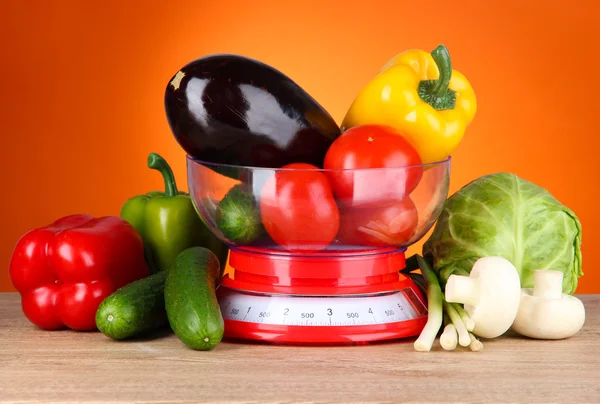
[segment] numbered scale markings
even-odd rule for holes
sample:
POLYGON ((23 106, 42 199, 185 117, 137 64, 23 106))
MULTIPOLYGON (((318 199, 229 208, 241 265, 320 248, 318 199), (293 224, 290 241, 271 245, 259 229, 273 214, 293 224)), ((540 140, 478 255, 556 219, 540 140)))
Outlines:
POLYGON ((295 326, 343 326, 384 324, 411 320, 425 315, 425 309, 410 289, 381 295, 367 296, 339 296, 314 297, 279 295, 265 295, 236 291, 221 287, 220 305, 224 319, 255 323, 295 326))

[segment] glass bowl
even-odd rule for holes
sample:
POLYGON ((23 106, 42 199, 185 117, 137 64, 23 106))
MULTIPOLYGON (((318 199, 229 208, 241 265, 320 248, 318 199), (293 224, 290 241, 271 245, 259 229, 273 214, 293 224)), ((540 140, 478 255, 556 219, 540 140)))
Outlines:
POLYGON ((298 164, 279 169, 249 167, 207 163, 187 156, 187 172, 190 195, 198 214, 211 231, 233 249, 272 254, 300 255, 305 256, 338 253, 353 254, 404 249, 421 239, 438 219, 449 190, 450 157, 443 161, 421 165, 387 168, 326 170, 303 164, 298 164))

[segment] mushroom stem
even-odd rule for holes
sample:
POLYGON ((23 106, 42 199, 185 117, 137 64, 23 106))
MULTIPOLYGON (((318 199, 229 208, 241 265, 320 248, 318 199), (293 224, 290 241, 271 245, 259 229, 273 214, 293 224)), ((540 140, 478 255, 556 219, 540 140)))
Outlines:
POLYGON ((447 281, 445 289, 445 297, 447 302, 452 303, 460 303, 474 306, 478 304, 479 290, 479 284, 476 278, 465 276, 455 275, 451 275, 447 281))
POLYGON ((555 299, 561 298, 563 277, 563 272, 550 270, 538 270, 534 272, 534 285, 533 296, 537 297, 555 299))
POLYGON ((534 288, 522 288, 518 313, 512 325, 512 329, 519 334, 530 338, 551 340, 568 338, 579 332, 585 323, 585 308, 581 300, 574 296, 562 293, 562 281, 564 276, 562 271, 542 270, 535 270, 534 275, 534 288))

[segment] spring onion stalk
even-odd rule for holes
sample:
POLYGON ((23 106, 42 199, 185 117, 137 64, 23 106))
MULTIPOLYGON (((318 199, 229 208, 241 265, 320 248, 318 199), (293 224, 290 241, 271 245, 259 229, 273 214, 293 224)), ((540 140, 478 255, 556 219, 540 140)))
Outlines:
POLYGON ((469 331, 469 332, 474 330, 475 324, 474 322, 469 316, 465 310, 460 304, 456 303, 451 303, 451 304, 457 312, 463 321, 467 330, 469 331))
POLYGON ((469 346, 472 351, 477 352, 483 350, 483 345, 470 331, 469 333, 470 341, 471 341, 469 346))
POLYGON ((458 313, 451 304, 444 301, 443 303, 444 307, 456 329, 458 333, 459 339, 459 344, 465 347, 471 345, 471 340, 469 336, 469 332, 466 328, 465 324, 463 323, 462 319, 458 313))
POLYGON ((456 348, 458 340, 458 335, 455 327, 446 313, 444 313, 444 321, 445 327, 443 332, 440 338, 440 344, 444 350, 453 350, 456 348))
POLYGON ((445 326, 451 324, 452 324, 452 322, 447 313, 444 310, 443 315, 443 325, 445 326))
POLYGON ((436 276, 422 257, 418 255, 416 257, 422 273, 427 282, 428 317, 427 323, 418 338, 414 343, 414 349, 417 351, 430 351, 434 341, 441 327, 443 319, 443 296, 439 282, 436 276))

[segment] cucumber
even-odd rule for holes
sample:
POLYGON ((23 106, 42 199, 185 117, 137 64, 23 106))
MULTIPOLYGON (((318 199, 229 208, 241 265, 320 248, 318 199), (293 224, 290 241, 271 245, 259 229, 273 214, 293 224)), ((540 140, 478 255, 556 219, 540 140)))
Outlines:
POLYGON ((238 184, 231 189, 220 202, 217 208, 215 217, 217 226, 225 238, 236 244, 243 245, 247 245, 255 241, 264 234, 264 229, 258 204, 251 191, 246 190, 244 184, 238 184))
POLYGON ((220 266, 218 258, 211 250, 203 247, 191 247, 181 252, 177 257, 173 266, 168 272, 164 292, 165 306, 169 323, 176 336, 191 349, 204 351, 213 349, 223 338, 224 328, 224 322, 216 296, 216 287, 218 283, 220 274, 220 266))
POLYGON ((166 314, 164 298, 164 289, 166 278, 166 270, 133 282, 119 289, 102 301, 96 313, 96 325, 99 331, 113 339, 120 340, 132 337, 168 325, 168 320, 166 314))

